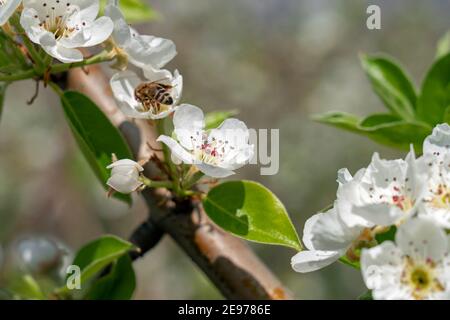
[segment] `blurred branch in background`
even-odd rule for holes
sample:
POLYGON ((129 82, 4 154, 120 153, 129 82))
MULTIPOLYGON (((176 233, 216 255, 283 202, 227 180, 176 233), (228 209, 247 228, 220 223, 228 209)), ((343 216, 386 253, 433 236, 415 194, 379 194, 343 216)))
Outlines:
MULTIPOLYGON (((159 239, 162 233, 168 233, 176 242, 204 272, 226 298, 233 299, 291 299, 290 294, 281 283, 250 249, 250 248, 239 239, 225 233, 212 224, 206 216, 200 203, 193 201, 178 201, 171 199, 170 194, 163 193, 159 190, 146 190, 143 194, 150 212, 149 222, 145 222, 130 239, 143 250, 149 250, 159 239)), ((99 67, 93 66, 86 70, 74 69, 69 72, 68 87, 81 92, 92 98, 114 124, 120 128, 136 155, 136 159, 148 159, 155 153, 147 148, 147 144, 156 145, 154 129, 147 122, 137 121, 132 125, 117 109, 113 98, 110 93, 109 83, 99 67)), ((151 177, 155 168, 147 166, 146 170, 151 177)))

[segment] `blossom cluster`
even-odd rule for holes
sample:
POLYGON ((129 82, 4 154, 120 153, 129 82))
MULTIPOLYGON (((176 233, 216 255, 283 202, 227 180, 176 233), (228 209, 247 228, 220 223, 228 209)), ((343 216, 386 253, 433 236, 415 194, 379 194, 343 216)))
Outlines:
MULTIPOLYGON (((162 68, 177 55, 175 44, 171 40, 149 35, 141 35, 127 23, 117 0, 109 0, 103 14, 99 17, 100 9, 99 0, 73 0, 69 1, 51 0, 2 0, 0 4, 0 25, 5 25, 15 16, 20 16, 20 26, 30 41, 44 50, 48 57, 56 59, 64 64, 79 63, 85 60, 84 53, 80 49, 101 45, 117 61, 112 67, 119 70, 110 80, 111 89, 122 112, 128 117, 158 121, 174 114, 174 133, 170 136, 163 134, 158 140, 172 150, 172 161, 193 165, 205 174, 217 178, 229 176, 238 168, 248 162, 253 155, 253 146, 249 144, 249 131, 244 123, 236 119, 227 119, 217 129, 206 130, 204 116, 200 108, 189 104, 180 104, 183 87, 183 78, 177 69, 173 72, 162 68), (129 64, 137 69, 138 73, 128 69, 129 64)), ((142 185, 141 177, 142 167, 136 162, 123 158, 119 163, 111 164, 112 175, 108 182, 109 186, 115 190, 124 193, 129 193, 139 189, 142 185)))
POLYGON ((442 124, 435 127, 432 134, 425 139, 423 146, 423 156, 417 157, 412 149, 405 159, 389 160, 380 159, 379 155, 375 153, 369 166, 360 170, 353 176, 345 169, 341 169, 338 173, 337 199, 330 210, 315 215, 308 219, 304 227, 303 241, 307 250, 299 253, 292 258, 292 267, 299 272, 308 272, 318 270, 340 259, 360 266, 365 283, 375 299, 450 299, 450 238, 447 234, 450 229, 450 125, 442 124))

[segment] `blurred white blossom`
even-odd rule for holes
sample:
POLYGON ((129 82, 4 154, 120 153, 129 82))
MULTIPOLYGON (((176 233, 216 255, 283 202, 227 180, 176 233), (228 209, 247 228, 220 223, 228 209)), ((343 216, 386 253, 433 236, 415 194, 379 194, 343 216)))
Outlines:
POLYGON ((13 14, 17 8, 18 8, 22 1, 23 0, 0 0, 0 26, 4 25, 9 19, 13 14))
POLYGON ((62 62, 67 63, 75 62, 83 60, 83 54, 76 48, 85 47, 91 47, 99 44, 105 41, 111 34, 113 30, 113 21, 108 17, 101 17, 97 19, 99 11, 99 0, 74 0, 70 1, 48 0, 24 0, 24 7, 21 17, 21 23, 31 41, 42 46, 42 47, 48 54, 62 62))

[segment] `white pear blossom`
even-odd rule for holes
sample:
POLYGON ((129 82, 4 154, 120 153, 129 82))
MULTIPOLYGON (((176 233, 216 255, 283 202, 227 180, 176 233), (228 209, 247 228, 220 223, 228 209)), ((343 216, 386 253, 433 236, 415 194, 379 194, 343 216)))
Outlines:
POLYGON ((17 8, 18 8, 22 1, 23 0, 0 0, 0 26, 4 25, 9 19, 13 14, 17 8))
POLYGON ((123 14, 120 9, 118 0, 110 0, 105 9, 105 15, 110 17, 114 24, 114 30, 112 36, 116 49, 120 49, 120 53, 127 55, 128 61, 137 66, 143 68, 152 67, 156 69, 160 69, 175 57, 177 53, 175 45, 171 40, 161 38, 148 35, 141 35, 135 30, 128 25, 123 14))
POLYGON ((439 153, 439 157, 437 154, 425 154, 420 160, 423 169, 427 174, 422 202, 422 208, 419 212, 419 216, 426 216, 433 220, 442 227, 450 229, 450 153, 439 153))
POLYGON ((403 222, 410 216, 414 214, 422 198, 424 192, 426 175, 418 167, 413 150, 408 155, 405 161, 400 159, 396 160, 388 160, 380 159, 379 155, 375 153, 368 168, 359 172, 352 181, 342 186, 338 190, 338 204, 341 206, 338 211, 342 212, 342 218, 349 227, 360 225, 365 225, 365 227, 398 225, 403 222))
POLYGON ((91 47, 99 44, 105 41, 111 34, 113 30, 113 21, 108 17, 101 17, 96 19, 99 12, 99 0, 73 0, 69 1, 51 0, 23 0, 24 7, 21 17, 21 23, 31 41, 42 46, 42 47, 48 54, 62 62, 69 63, 83 60, 83 54, 76 48, 85 47, 91 47))
MULTIPOLYGON (((352 213, 346 212, 345 216, 347 220, 353 219, 357 221, 350 227, 343 219, 343 214, 339 210, 341 207, 348 211, 348 206, 340 204, 338 199, 332 208, 326 212, 315 214, 306 221, 303 232, 303 243, 307 250, 297 253, 291 260, 291 265, 295 271, 303 273, 314 271, 320 269, 329 265, 346 255, 353 255, 353 251, 360 246, 368 245, 374 239, 370 229, 366 227, 366 221, 357 216, 352 217, 352 213), (363 223, 358 223, 358 219, 362 221, 363 223)), ((346 168, 339 170, 337 181, 340 188, 350 183, 364 173, 364 169, 357 172, 354 178, 346 168)))
POLYGON ((166 117, 174 111, 175 111, 181 97, 183 86, 183 78, 176 69, 173 75, 167 70, 158 70, 151 68, 147 68, 142 70, 146 79, 144 80, 135 73, 131 71, 125 71, 115 74, 110 81, 111 88, 120 108, 125 115, 133 118, 156 119, 161 119, 166 117), (146 83, 158 83, 168 86, 167 91, 170 95, 172 100, 170 105, 159 103, 153 100, 155 97, 148 97, 149 101, 152 102, 150 107, 146 106, 136 98, 136 88, 146 83))
POLYGON ((135 191, 144 184, 140 181, 140 173, 144 170, 141 165, 134 161, 127 159, 123 159, 114 162, 106 168, 112 169, 110 178, 108 179, 107 184, 109 186, 113 189, 121 193, 127 194, 135 191))
POLYGON ((291 260, 291 264, 293 269, 298 272, 304 273, 318 270, 331 264, 346 254, 346 252, 357 242, 358 237, 362 242, 364 236, 369 236, 370 231, 364 232, 364 227, 356 227, 350 228, 342 221, 335 207, 326 212, 317 214, 308 219, 305 224, 303 234, 303 242, 307 250, 297 253, 291 260))
POLYGON ((432 134, 425 139, 423 145, 423 151, 424 155, 433 155, 441 159, 445 154, 450 153, 450 126, 446 123, 442 124, 438 124, 433 130, 432 134))
POLYGON ((370 249, 363 249, 361 257, 361 268, 365 284, 372 292, 374 299, 418 300, 429 299, 450 299, 450 237, 432 221, 427 219, 412 218, 400 226, 397 232, 395 242, 385 241, 380 245, 370 249))
POLYGON ((249 144, 249 132, 247 126, 243 122, 236 119, 226 119, 219 127, 208 132, 204 129, 205 125, 204 115, 201 109, 193 105, 183 104, 175 112, 173 121, 174 125, 174 132, 178 141, 170 137, 163 135, 158 138, 159 141, 167 145, 171 150, 174 157, 187 164, 192 164, 205 174, 212 177, 222 178, 234 174, 234 170, 238 169, 244 165, 252 158, 254 150, 254 146, 249 144))

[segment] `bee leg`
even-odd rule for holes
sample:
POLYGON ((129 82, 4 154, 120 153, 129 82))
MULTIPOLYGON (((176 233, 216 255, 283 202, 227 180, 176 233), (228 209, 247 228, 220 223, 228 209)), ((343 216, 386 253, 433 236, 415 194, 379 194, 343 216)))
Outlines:
POLYGON ((160 111, 160 103, 157 101, 153 99, 151 102, 153 109, 154 107, 155 113, 159 113, 160 111))

